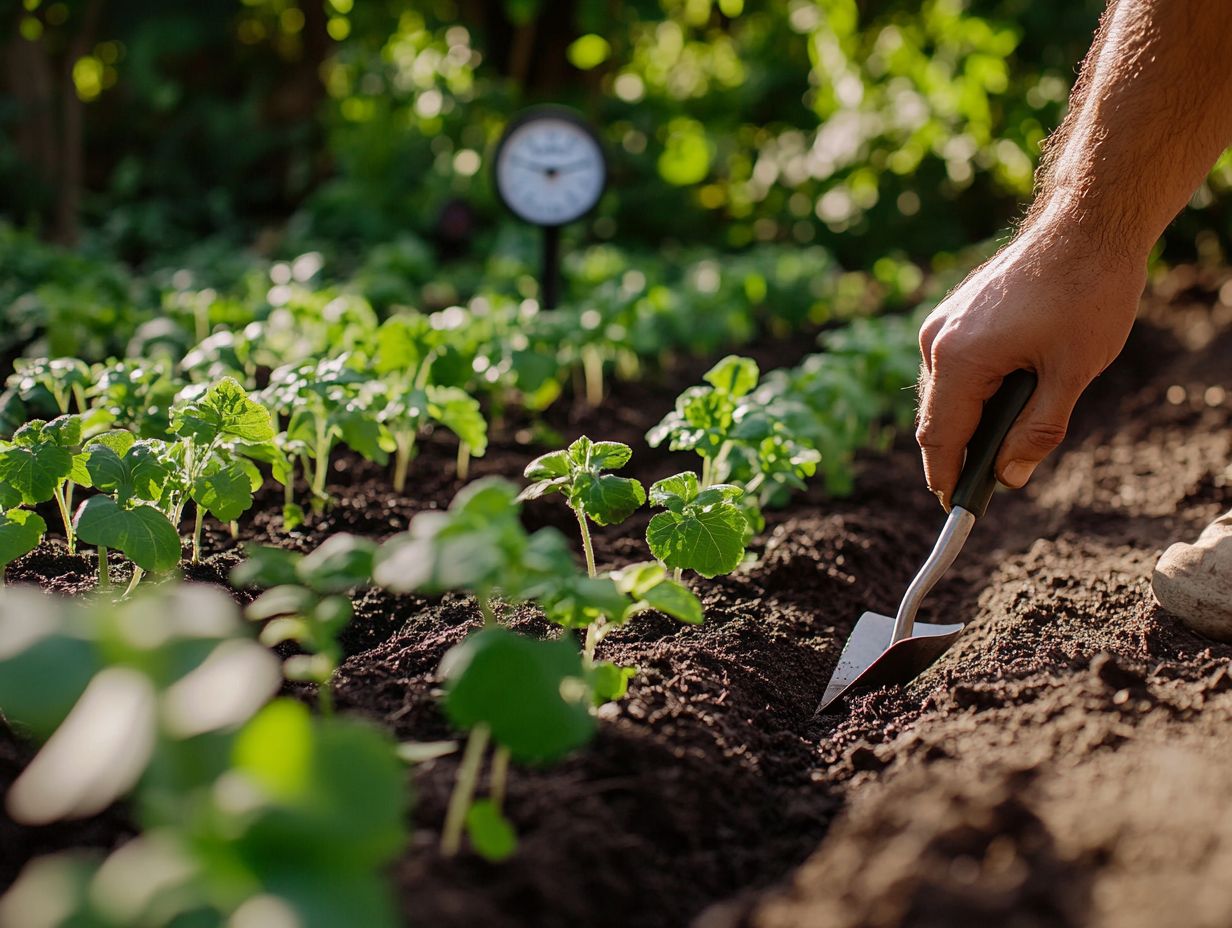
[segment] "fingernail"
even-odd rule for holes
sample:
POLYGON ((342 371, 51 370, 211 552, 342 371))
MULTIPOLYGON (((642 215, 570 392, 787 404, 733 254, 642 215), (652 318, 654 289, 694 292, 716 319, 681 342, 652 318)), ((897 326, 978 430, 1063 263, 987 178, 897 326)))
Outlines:
POLYGON ((1007 486, 1015 489, 1023 486, 1030 479, 1035 465, 1026 461, 1017 460, 1009 462, 1002 470, 1002 482, 1007 486))

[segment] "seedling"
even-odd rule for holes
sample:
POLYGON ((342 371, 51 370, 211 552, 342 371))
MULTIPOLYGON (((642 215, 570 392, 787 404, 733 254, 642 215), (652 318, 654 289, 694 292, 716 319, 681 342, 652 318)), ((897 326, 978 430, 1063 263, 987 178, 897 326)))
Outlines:
POLYGON ((354 615, 350 591, 371 583, 376 542, 346 534, 337 534, 307 555, 278 548, 254 546, 248 550, 248 559, 232 571, 231 580, 238 586, 264 586, 267 590, 248 606, 245 613, 250 620, 266 622, 259 639, 270 648, 290 640, 306 652, 288 657, 282 666, 288 680, 317 683, 321 711, 331 713, 333 704, 330 681, 343 656, 338 636, 354 615))
POLYGON ((0 448, 0 507, 7 508, 20 505, 33 506, 54 498, 63 521, 69 554, 75 554, 76 547, 71 515, 73 477, 79 482, 87 481, 76 453, 82 441, 81 416, 65 415, 49 422, 34 420, 23 425, 14 435, 12 442, 0 448))
POLYGON ((205 390, 199 397, 180 402, 172 408, 170 429, 181 437, 183 448, 178 485, 181 491, 169 500, 172 522, 177 525, 188 498, 196 504, 192 549, 192 563, 199 561, 204 513, 208 512, 224 523, 234 522, 253 505, 253 492, 261 487, 262 479, 255 465, 241 454, 245 444, 260 446, 273 440, 274 430, 270 413, 265 407, 250 398, 238 382, 228 377, 205 390))
POLYGON ((553 493, 561 493, 576 516, 583 544, 588 574, 596 577, 595 561, 588 520, 602 526, 621 523, 646 501, 645 491, 639 481, 604 473, 625 466, 633 454, 629 446, 616 442, 593 442, 585 435, 572 443, 567 450, 550 452, 535 459, 525 468, 524 476, 534 482, 519 494, 518 500, 535 499, 553 493))
POLYGON ((127 592, 134 590, 143 572, 169 571, 181 558, 181 541, 176 527, 159 507, 172 472, 166 443, 153 440, 135 441, 129 433, 120 433, 107 443, 93 442, 87 445, 84 466, 91 483, 101 493, 84 501, 75 514, 74 528, 79 539, 98 547, 99 582, 102 587, 109 583, 108 549, 117 549, 137 566, 127 592))
POLYGON ((657 447, 666 440, 672 450, 693 450, 702 458, 701 488, 705 488, 721 479, 736 422, 740 401, 756 387, 759 377, 759 368, 752 359, 729 356, 721 360, 703 376, 709 386, 689 388, 677 398, 674 410, 646 435, 651 447, 657 447))
POLYGON ((483 456, 487 446, 487 424, 482 415, 478 401, 459 388, 428 385, 405 392, 394 390, 381 414, 382 421, 391 432, 396 446, 392 488, 399 493, 404 492, 410 463, 415 457, 417 436, 434 425, 442 426, 455 434, 459 440, 457 475, 460 481, 468 477, 470 455, 483 456))
POLYGON ((374 386, 367 377, 347 366, 348 358, 344 355, 333 359, 288 366, 275 371, 262 398, 270 407, 289 417, 285 433, 288 451, 294 450, 303 459, 313 498, 313 507, 319 512, 328 500, 326 485, 332 452, 338 442, 342 442, 370 461, 384 465, 394 447, 393 438, 379 417, 374 386))
POLYGON ((168 435, 169 409, 174 400, 178 386, 163 363, 134 360, 115 361, 92 371, 93 383, 86 391, 92 407, 105 413, 110 422, 133 432, 137 437, 165 439, 168 435))
POLYGON ((654 557, 673 570, 678 580, 683 570, 694 570, 703 577, 710 578, 733 571, 743 560, 748 530, 748 523, 739 502, 744 493, 738 486, 719 484, 702 488, 693 472, 684 472, 654 483, 650 491, 650 504, 667 510, 654 516, 648 526, 646 538, 654 557))
POLYGON ((86 388, 93 382, 89 368, 82 360, 74 358, 38 358, 28 359, 18 358, 13 363, 14 372, 7 380, 6 385, 18 394, 25 403, 41 408, 47 405, 42 399, 48 396, 61 415, 67 415, 75 404, 77 413, 87 412, 86 388))

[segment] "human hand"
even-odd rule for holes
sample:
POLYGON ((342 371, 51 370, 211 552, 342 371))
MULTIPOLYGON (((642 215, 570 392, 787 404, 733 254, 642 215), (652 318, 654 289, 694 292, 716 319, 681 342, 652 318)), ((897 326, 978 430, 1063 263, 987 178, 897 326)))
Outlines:
POLYGON ((1023 233, 975 271, 928 316, 920 330, 922 366, 917 440, 921 448, 927 484, 947 510, 961 470, 965 449, 978 423, 984 402, 993 395, 1005 375, 1019 368, 1037 373, 1038 387, 1002 445, 995 468, 999 482, 1014 489, 1025 485, 1039 463, 1063 440, 1075 402, 1087 385, 1112 362, 1125 344, 1145 282, 1145 256, 1127 253, 1083 237, 1075 225, 1043 222, 1023 233))

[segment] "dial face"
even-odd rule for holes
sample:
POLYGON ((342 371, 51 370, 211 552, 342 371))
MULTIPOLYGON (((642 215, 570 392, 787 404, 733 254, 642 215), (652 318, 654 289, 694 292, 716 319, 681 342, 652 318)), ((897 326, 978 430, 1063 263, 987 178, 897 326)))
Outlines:
POLYGON ((554 116, 543 116, 531 119, 514 128, 504 141, 497 156, 496 179, 499 192, 508 207, 522 219, 541 226, 555 226, 577 220, 595 205, 603 191, 606 170, 602 152, 597 142, 585 128, 565 118, 554 116))

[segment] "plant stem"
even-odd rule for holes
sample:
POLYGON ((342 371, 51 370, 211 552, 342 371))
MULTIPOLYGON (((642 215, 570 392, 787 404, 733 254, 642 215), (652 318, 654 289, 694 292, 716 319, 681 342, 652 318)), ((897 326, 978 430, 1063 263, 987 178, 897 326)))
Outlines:
POLYGON ((201 541, 204 518, 204 511, 199 502, 196 506, 192 547, 191 563, 195 564, 199 563, 200 557, 201 541))
POLYGON ((585 395, 588 406, 596 407, 602 403, 604 389, 604 373, 603 358, 598 348, 593 345, 587 345, 582 348, 581 355, 585 381, 585 395))
POLYGON ((127 599, 135 590, 144 575, 144 570, 139 567, 135 567, 129 583, 122 596, 121 599, 127 599))
POLYGON ((581 509, 574 509, 580 529, 586 561, 588 575, 592 578, 597 576, 595 561, 591 537, 585 514, 581 509))
POLYGON ((700 489, 705 489, 710 485, 712 465, 710 457, 703 457, 700 489))
POLYGON ((321 716, 330 717, 334 714, 334 704, 332 684, 328 679, 318 684, 318 705, 321 716))
POLYGON ((395 492, 402 493, 405 488, 409 465, 413 457, 415 438, 415 432, 398 432, 395 437, 396 448, 395 457, 395 465, 393 479, 393 487, 395 492))
POLYGON ((490 792, 492 801, 497 811, 502 809, 507 791, 507 784, 510 761, 510 750, 502 745, 496 745, 494 752, 490 772, 490 792))
POLYGON ((54 497, 64 524, 68 553, 73 556, 76 552, 76 538, 72 527, 72 523, 66 491, 66 487, 72 484, 63 483, 56 486, 54 490, 54 497))
POLYGON ((73 396, 78 408, 78 412, 84 415, 87 410, 87 403, 84 389, 78 384, 74 384, 72 387, 73 396))
POLYGON ((459 482, 464 482, 469 478, 470 446, 465 441, 460 441, 457 454, 456 469, 456 477, 459 482))
POLYGON ((485 627, 493 627, 498 624, 496 615, 492 607, 490 599, 486 597, 479 596, 479 603, 483 617, 485 627))
POLYGON ((238 521, 234 520, 229 523, 230 534, 233 540, 237 539, 238 537, 239 526, 238 521))
POLYGON ((321 419, 316 427, 316 457, 312 488, 314 495, 320 499, 325 499, 325 490, 331 449, 327 424, 321 419))
POLYGON ((98 561, 98 568, 99 586, 104 587, 109 586, 110 582, 108 560, 108 548, 101 546, 97 547, 98 561))
POLYGON ((444 857, 454 857, 460 849, 462 833, 467 812, 473 800, 476 785, 489 737, 489 728, 485 723, 479 723, 470 731, 463 757, 449 801, 441 839, 441 851, 444 857))
POLYGON ((600 639, 600 621, 595 621, 588 626, 585 641, 583 654, 585 667, 589 668, 593 667, 595 652, 600 639))
POLYGON ((683 568, 678 567, 673 570, 673 580, 678 583, 682 581, 683 568))

